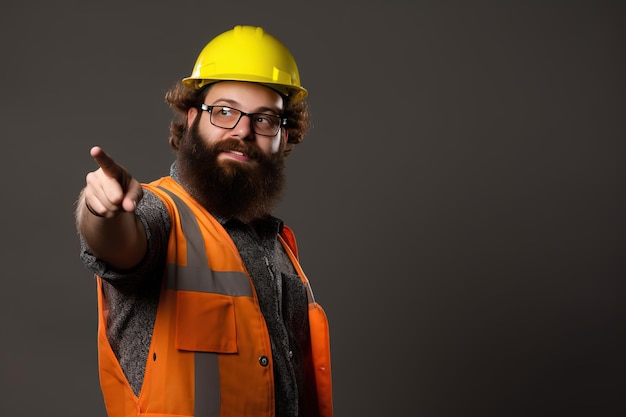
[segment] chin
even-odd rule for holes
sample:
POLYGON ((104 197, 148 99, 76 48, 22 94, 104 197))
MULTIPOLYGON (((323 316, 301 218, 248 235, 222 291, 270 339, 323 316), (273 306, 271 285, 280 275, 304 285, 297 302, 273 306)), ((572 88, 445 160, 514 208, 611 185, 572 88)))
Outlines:
POLYGON ((223 159, 218 161, 218 165, 223 174, 227 177, 231 177, 248 174, 252 172, 255 167, 249 163, 230 159, 223 159))

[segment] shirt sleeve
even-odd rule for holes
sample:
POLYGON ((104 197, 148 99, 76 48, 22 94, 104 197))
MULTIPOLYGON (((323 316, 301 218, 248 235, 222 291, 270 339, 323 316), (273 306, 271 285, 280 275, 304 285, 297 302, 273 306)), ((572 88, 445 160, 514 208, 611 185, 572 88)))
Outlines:
POLYGON ((138 205, 135 213, 143 224, 146 232, 147 244, 146 257, 136 266, 129 270, 116 270, 110 267, 106 263, 92 254, 84 241, 83 237, 79 232, 80 248, 80 257, 85 266, 96 275, 98 275, 116 287, 132 284, 140 284, 150 277, 159 276, 158 271, 162 269, 165 262, 168 242, 171 225, 169 214, 162 200, 149 190, 144 189, 144 196, 138 205))

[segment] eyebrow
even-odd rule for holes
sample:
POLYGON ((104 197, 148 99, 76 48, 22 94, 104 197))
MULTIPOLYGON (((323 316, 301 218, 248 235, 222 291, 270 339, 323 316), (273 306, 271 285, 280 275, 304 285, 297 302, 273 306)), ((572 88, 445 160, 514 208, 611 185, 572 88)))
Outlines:
MULTIPOLYGON (((237 101, 225 98, 218 98, 210 105, 223 105, 228 107, 232 107, 238 110, 241 103, 237 102, 237 101)), ((260 107, 250 113, 271 113, 279 115, 283 113, 276 108, 268 107, 260 107)))

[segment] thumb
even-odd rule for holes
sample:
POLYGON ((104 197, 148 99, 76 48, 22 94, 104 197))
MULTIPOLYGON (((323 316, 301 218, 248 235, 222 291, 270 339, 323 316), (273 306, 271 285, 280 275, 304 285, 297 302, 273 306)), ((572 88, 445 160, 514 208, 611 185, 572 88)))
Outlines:
POLYGON ((130 181, 126 190, 122 203, 122 207, 124 211, 129 212, 134 212, 138 204, 143 197, 143 189, 141 185, 138 181, 133 178, 130 181))

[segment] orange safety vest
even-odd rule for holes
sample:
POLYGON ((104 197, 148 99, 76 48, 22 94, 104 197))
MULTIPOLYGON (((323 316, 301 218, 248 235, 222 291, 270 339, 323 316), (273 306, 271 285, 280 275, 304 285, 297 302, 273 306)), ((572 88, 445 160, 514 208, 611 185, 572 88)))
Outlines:
MULTIPOLYGON (((101 277, 98 277, 98 307, 99 315, 98 348, 100 381, 108 417, 126 417, 133 416, 156 417, 192 416, 199 417, 273 417, 275 413, 273 368, 269 335, 259 305, 253 283, 234 244, 223 227, 169 176, 144 185, 163 200, 172 220, 166 267, 142 388, 139 397, 134 394, 106 337, 107 306, 103 297, 101 277)), ((285 227, 279 238, 307 289, 312 361, 314 372, 313 392, 307 394, 307 398, 317 398, 317 409, 310 413, 315 416, 332 417, 332 401, 329 334, 327 318, 321 306, 314 301, 309 282, 297 260, 297 248, 294 236, 289 228, 285 227)))

